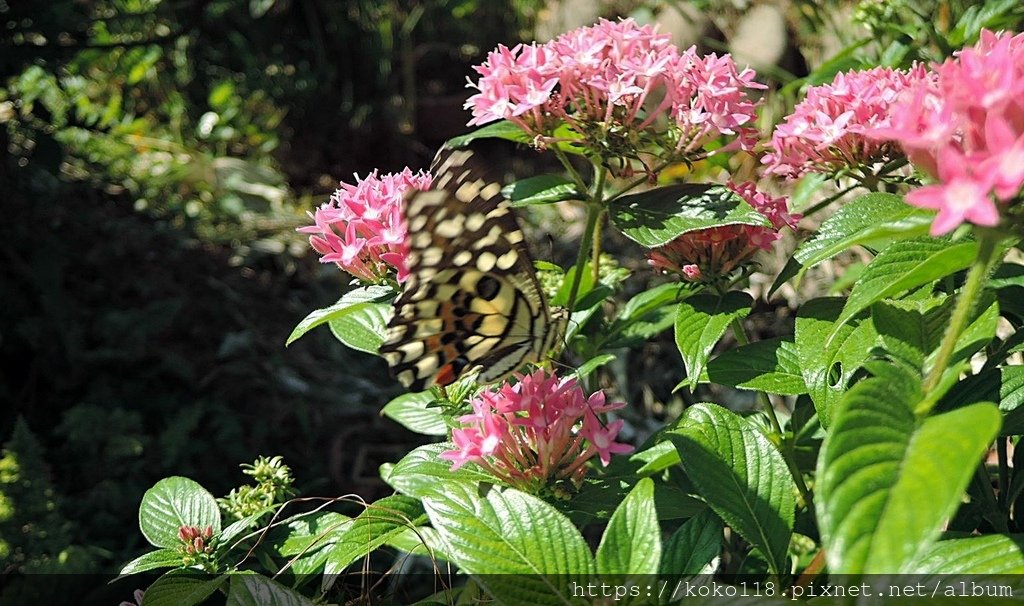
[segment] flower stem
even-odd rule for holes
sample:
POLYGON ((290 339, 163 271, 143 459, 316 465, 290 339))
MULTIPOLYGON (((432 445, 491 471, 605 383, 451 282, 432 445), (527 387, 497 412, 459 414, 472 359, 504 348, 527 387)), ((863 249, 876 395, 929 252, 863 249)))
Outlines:
POLYGON ((957 342, 968 322, 972 311, 982 291, 989 269, 996 257, 997 239, 994 233, 978 229, 979 239, 979 248, 978 255, 969 269, 965 283, 960 292, 947 329, 943 337, 935 362, 924 381, 923 388, 925 395, 923 410, 917 411, 926 415, 937 402, 937 397, 929 397, 939 384, 951 360, 957 342))
POLYGON ((591 245, 598 221, 604 212, 600 202, 590 201, 586 205, 587 210, 585 230, 582 237, 573 273, 571 286, 566 307, 571 314, 574 309, 582 278, 584 266, 588 255, 591 251, 591 245))

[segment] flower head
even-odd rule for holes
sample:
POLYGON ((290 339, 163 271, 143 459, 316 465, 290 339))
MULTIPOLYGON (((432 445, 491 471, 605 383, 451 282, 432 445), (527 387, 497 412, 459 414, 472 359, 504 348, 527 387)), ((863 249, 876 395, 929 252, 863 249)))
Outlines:
POLYGON ((900 95, 912 85, 928 77, 924 66, 917 66, 907 71, 881 68, 837 74, 831 83, 809 88, 805 97, 773 132, 770 151, 761 161, 767 165, 766 173, 794 179, 811 172, 835 175, 844 169, 866 167, 888 162, 902 155, 892 140, 870 136, 875 132, 890 127, 890 108, 900 95))
POLYGON ((609 464, 611 455, 630 452, 634 447, 614 442, 623 425, 621 420, 606 424, 596 415, 623 407, 624 403, 607 404, 601 391, 586 397, 575 378, 561 378, 541 370, 528 375, 517 375, 518 383, 504 385, 496 391, 484 391, 471 401, 473 412, 460 418, 462 427, 453 430, 452 437, 456 449, 441 454, 442 458, 452 461, 454 470, 469 462, 476 463, 510 485, 536 493, 558 481, 567 480, 578 486, 586 471, 585 462, 597 454, 604 466, 609 464))
POLYGON ((297 229, 310 235, 310 246, 321 255, 321 262, 334 263, 360 280, 369 283, 380 283, 395 271, 399 282, 404 281, 409 273, 405 263, 407 230, 402 208, 405 195, 412 189, 427 190, 432 178, 426 173, 413 173, 407 167, 403 172, 378 176, 376 171, 362 180, 357 177, 354 186, 343 182, 329 201, 310 215, 315 224, 297 229))
POLYGON ((1024 175, 1024 34, 1011 35, 983 30, 976 46, 963 49, 935 68, 931 77, 920 81, 899 97, 892 110, 891 125, 876 132, 875 137, 898 141, 912 162, 937 182, 907 194, 909 204, 939 210, 931 229, 933 235, 947 233, 965 221, 978 225, 993 226, 1000 221, 1000 211, 1020 202, 1024 175))
POLYGON ((670 43, 670 37, 649 25, 640 26, 630 18, 617 22, 602 19, 593 26, 577 28, 541 45, 498 46, 476 70, 481 77, 468 85, 479 91, 468 99, 466 108, 472 110, 471 126, 503 119, 511 120, 543 144, 563 122, 579 135, 587 149, 600 155, 636 158, 641 153, 662 154, 675 159, 692 158, 709 142, 723 135, 735 139, 728 148, 751 149, 758 136, 754 123, 756 103, 749 97, 749 91, 762 88, 751 69, 738 71, 730 55, 698 57, 693 47, 682 53, 670 43))
POLYGON ((727 187, 742 198, 770 222, 772 227, 738 224, 721 226, 687 232, 668 243, 648 253, 648 263, 655 268, 679 274, 684 280, 692 282, 714 282, 728 276, 739 267, 750 262, 757 250, 770 250, 774 242, 780 238, 779 230, 785 227, 795 228, 800 216, 788 213, 786 198, 774 198, 757 190, 752 181, 737 185, 729 181, 727 187))

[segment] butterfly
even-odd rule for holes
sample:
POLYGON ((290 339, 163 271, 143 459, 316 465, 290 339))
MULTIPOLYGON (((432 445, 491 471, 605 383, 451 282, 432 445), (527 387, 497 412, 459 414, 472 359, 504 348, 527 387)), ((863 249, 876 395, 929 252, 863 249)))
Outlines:
POLYGON ((478 369, 477 382, 484 384, 504 379, 526 363, 538 362, 562 341, 568 317, 564 310, 549 307, 525 245, 523 233, 501 193, 501 184, 484 179, 472 151, 441 149, 432 165, 433 183, 429 191, 417 191, 406 198, 405 212, 408 228, 408 253, 406 260, 410 274, 397 301, 380 352, 388 362, 395 377, 408 389, 419 392, 436 385, 443 387, 478 369))

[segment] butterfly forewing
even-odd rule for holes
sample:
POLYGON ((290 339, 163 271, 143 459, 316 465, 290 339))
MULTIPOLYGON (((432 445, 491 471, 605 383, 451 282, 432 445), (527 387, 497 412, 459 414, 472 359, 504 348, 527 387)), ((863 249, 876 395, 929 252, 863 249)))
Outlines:
POLYGON ((550 314, 529 258, 518 223, 500 196, 500 184, 480 177, 484 174, 475 164, 472 152, 461 150, 440 152, 433 166, 435 176, 431 191, 414 193, 406 202, 409 250, 407 260, 411 275, 395 304, 395 313, 389 325, 387 339, 380 349, 398 379, 408 388, 419 391, 434 385, 448 385, 470 369, 479 368, 478 381, 485 383, 502 379, 525 363, 539 359, 548 343, 550 314))

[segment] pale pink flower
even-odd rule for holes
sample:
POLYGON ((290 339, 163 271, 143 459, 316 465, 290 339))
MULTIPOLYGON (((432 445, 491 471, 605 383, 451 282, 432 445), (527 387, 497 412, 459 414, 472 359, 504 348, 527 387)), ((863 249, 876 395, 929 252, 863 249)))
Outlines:
POLYGON ((528 375, 517 375, 517 383, 503 385, 496 391, 483 391, 471 401, 473 412, 458 418, 462 426, 451 431, 455 449, 441 454, 442 458, 452 461, 454 470, 472 461, 509 485, 534 493, 550 488, 556 482, 567 480, 578 488, 586 471, 585 463, 597 454, 604 466, 609 464, 611 455, 632 452, 633 446, 614 442, 623 425, 621 419, 605 425, 597 415, 623 407, 624 403, 607 404, 601 391, 587 397, 575 378, 559 378, 553 373, 538 370, 528 375))
POLYGON ((983 227, 999 224, 1001 212, 1020 202, 1024 175, 1024 34, 994 33, 984 29, 977 44, 956 53, 942 64, 934 66, 934 73, 901 96, 893 109, 890 127, 877 132, 875 136, 900 142, 913 164, 937 182, 909 193, 906 198, 909 204, 939 210, 930 230, 933 235, 947 233, 966 221, 983 227))
POLYGON ((903 155, 891 140, 878 138, 871 135, 890 126, 891 107, 903 92, 929 75, 922 65, 906 71, 881 68, 837 74, 831 83, 808 88, 804 98, 773 132, 770 151, 761 160, 767 167, 766 173, 794 179, 811 172, 835 175, 847 169, 871 168, 878 164, 883 164, 903 155))
POLYGON ((725 149, 751 149, 758 136, 754 124, 756 104, 749 96, 751 90, 762 89, 752 70, 738 71, 730 55, 698 57, 693 47, 681 54, 666 34, 660 34, 650 25, 640 26, 631 19, 615 22, 602 19, 595 25, 572 30, 543 45, 498 46, 476 70, 481 77, 468 85, 478 90, 465 104, 473 113, 470 125, 480 125, 506 118, 537 139, 539 146, 554 140, 554 130, 564 123, 577 133, 591 152, 611 156, 635 157, 641 153, 661 154, 667 159, 697 158, 706 144, 722 136, 734 139, 725 149), (649 144, 657 140, 661 147, 649 144))
POLYGON ((314 224, 296 230, 310 235, 310 246, 322 256, 320 262, 333 263, 365 283, 381 283, 394 273, 398 282, 403 282, 409 273, 405 263, 407 229, 403 213, 403 201, 409 190, 428 190, 432 178, 426 173, 414 173, 407 168, 403 172, 379 176, 375 172, 351 185, 343 182, 328 202, 311 214, 314 224))
POLYGON ((678 273, 685 281, 711 283, 727 277, 738 268, 749 263, 758 250, 771 250, 774 242, 780 238, 779 230, 785 227, 795 228, 801 216, 788 213, 786 198, 773 198, 757 190, 753 182, 738 184, 729 182, 727 186, 768 219, 772 227, 736 224, 691 231, 682 234, 670 242, 649 252, 647 256, 649 265, 662 271, 678 273))

